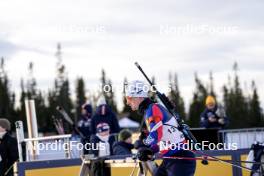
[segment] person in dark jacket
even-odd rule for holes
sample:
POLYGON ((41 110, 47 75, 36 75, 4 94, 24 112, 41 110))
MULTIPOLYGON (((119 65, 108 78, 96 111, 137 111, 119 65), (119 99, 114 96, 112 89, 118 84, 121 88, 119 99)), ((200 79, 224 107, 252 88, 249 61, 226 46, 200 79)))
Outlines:
POLYGON ((120 129, 117 118, 115 114, 111 109, 106 103, 107 102, 103 101, 97 106, 95 114, 92 118, 91 123, 91 134, 96 134, 96 129, 99 123, 105 123, 109 125, 110 129, 110 134, 115 133, 119 133, 120 129))
MULTIPOLYGON (((91 129, 91 124, 92 110, 92 106, 89 104, 84 104, 82 107, 82 114, 80 120, 78 122, 78 128, 79 130, 82 134, 83 135, 81 139, 82 144, 84 145, 90 141, 91 129)), ((84 148, 84 154, 88 154, 89 151, 84 148)))
POLYGON ((90 142, 93 147, 92 146, 92 150, 90 150, 90 153, 95 155, 97 157, 103 157, 112 155, 113 153, 112 147, 114 142, 115 142, 115 137, 112 135, 110 135, 110 128, 108 124, 106 123, 101 123, 97 125, 96 132, 97 130, 96 134, 91 136, 90 142))
POLYGON ((0 175, 2 176, 6 175, 8 176, 12 176, 13 174, 13 169, 12 167, 14 163, 18 160, 18 155, 17 140, 11 136, 8 132, 10 129, 10 123, 7 119, 3 118, 0 118, 0 175))
POLYGON ((131 150, 135 147, 134 146, 132 143, 132 135, 131 131, 127 130, 128 129, 124 129, 120 131, 118 138, 119 141, 115 142, 113 146, 113 154, 116 155, 130 155, 132 154, 131 150))
POLYGON ((208 96, 206 99, 206 108, 202 114, 201 113, 200 122, 200 126, 206 128, 223 128, 227 126, 228 124, 228 119, 225 112, 224 108, 221 106, 216 104, 216 101, 214 97, 212 96, 208 96))

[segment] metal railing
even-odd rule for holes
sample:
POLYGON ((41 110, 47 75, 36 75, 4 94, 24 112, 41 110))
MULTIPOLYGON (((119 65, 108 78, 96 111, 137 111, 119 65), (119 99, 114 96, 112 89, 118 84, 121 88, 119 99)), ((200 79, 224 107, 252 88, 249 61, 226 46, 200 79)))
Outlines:
POLYGON ((251 146, 255 141, 264 142, 264 128, 247 128, 243 129, 237 129, 223 130, 219 130, 219 135, 222 139, 224 144, 225 143, 227 145, 232 143, 236 143, 238 148, 239 149, 250 148, 251 146))
POLYGON ((71 158, 71 154, 70 145, 70 139, 72 136, 71 134, 61 135, 43 137, 31 138, 24 138, 24 133, 23 124, 21 121, 17 121, 16 124, 16 130, 18 147, 19 157, 19 161, 22 162, 23 160, 23 145, 25 145, 25 149, 26 161, 43 160, 53 158, 51 157, 52 155, 54 159, 65 158, 71 158), (49 148, 49 147, 44 150, 40 150, 39 146, 44 146, 46 147, 48 142, 57 142, 58 147, 61 151, 57 150, 55 152, 49 148), (60 147, 63 145, 65 147, 60 147), (41 157, 41 156, 45 156, 46 157, 41 157), (63 154, 64 156, 60 155, 63 154))

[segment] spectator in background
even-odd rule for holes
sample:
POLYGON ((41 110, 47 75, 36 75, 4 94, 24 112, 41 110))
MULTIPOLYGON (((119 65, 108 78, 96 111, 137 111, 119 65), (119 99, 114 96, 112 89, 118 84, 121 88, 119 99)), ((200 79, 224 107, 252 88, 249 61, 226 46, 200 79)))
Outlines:
POLYGON ((112 152, 112 147, 115 140, 114 136, 110 135, 110 128, 108 124, 106 123, 101 123, 97 125, 96 130, 96 134, 91 136, 91 140, 90 141, 92 145, 93 146, 97 146, 92 148, 91 153, 95 155, 97 157, 102 157, 112 155, 113 151, 112 152))
POLYGON ((135 147, 134 146, 132 143, 132 134, 130 130, 124 129, 120 131, 118 138, 118 142, 115 142, 113 146, 113 154, 116 155, 130 155, 132 154, 131 150, 135 147))
POLYGON ((120 129, 117 118, 113 111, 111 109, 106 103, 105 99, 103 98, 101 98, 98 103, 97 106, 97 108, 95 114, 92 118, 91 123, 91 132, 92 134, 96 134, 96 129, 99 124, 104 123, 109 125, 110 129, 110 134, 117 133, 119 133, 120 129))
POLYGON ((0 175, 2 176, 6 175, 8 176, 12 176, 13 174, 13 170, 12 166, 18 159, 18 153, 17 144, 17 140, 10 135, 9 132, 11 128, 10 123, 7 119, 3 118, 0 118, 0 175))
MULTIPOLYGON (((91 124, 92 110, 92 106, 89 104, 86 104, 82 105, 82 114, 79 121, 78 122, 78 128, 79 130, 82 134, 83 135, 81 139, 82 144, 84 145, 90 141, 91 129, 91 124)), ((88 154, 88 150, 85 150, 84 148, 84 154, 88 154)))
POLYGON ((206 108, 200 117, 200 123, 201 127, 208 128, 222 128, 226 127, 228 123, 228 119, 225 112, 224 108, 221 106, 216 104, 216 101, 214 97, 212 96, 207 96, 205 104, 206 104, 206 108))

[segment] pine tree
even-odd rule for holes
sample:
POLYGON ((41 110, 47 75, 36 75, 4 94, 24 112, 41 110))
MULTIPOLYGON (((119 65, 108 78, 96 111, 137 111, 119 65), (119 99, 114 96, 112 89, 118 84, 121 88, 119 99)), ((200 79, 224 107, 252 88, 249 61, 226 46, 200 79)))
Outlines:
MULTIPOLYGON (((51 121, 48 122, 52 124, 52 120, 51 118, 53 115, 58 116, 62 116, 57 112, 56 107, 58 106, 62 107, 69 115, 72 119, 74 117, 73 112, 74 111, 70 93, 70 88, 69 81, 67 77, 66 70, 64 65, 62 62, 61 46, 59 43, 57 46, 57 50, 56 55, 58 60, 57 65, 57 76, 55 79, 54 84, 54 88, 53 90, 49 90, 48 95, 48 104, 49 106, 48 111, 48 115, 47 115, 50 120, 51 121)), ((66 132, 70 132, 71 128, 69 124, 65 122, 64 124, 66 132)))
POLYGON ((26 86, 24 84, 23 78, 21 81, 21 87, 20 106, 20 115, 21 119, 24 123, 25 125, 26 121, 25 102, 26 98, 28 100, 34 100, 35 102, 35 106, 37 119, 39 131, 44 132, 47 126, 46 110, 47 108, 45 104, 45 100, 40 90, 37 89, 37 84, 36 80, 33 75, 34 65, 31 61, 29 64, 28 71, 28 78, 26 86))
POLYGON ((216 94, 214 90, 214 83, 213 74, 211 70, 209 73, 209 95, 210 95, 216 98, 216 94))
POLYGON ((170 100, 173 104, 176 109, 177 112, 183 120, 184 118, 185 120, 186 116, 184 104, 184 101, 180 94, 180 92, 178 84, 178 78, 176 73, 174 74, 174 78, 170 72, 169 76, 169 80, 170 88, 171 88, 169 94, 169 96, 168 96, 170 100))
POLYGON ((56 52, 58 59, 57 69, 58 75, 56 79, 57 84, 55 85, 57 98, 57 103, 64 108, 66 112, 70 114, 71 118, 73 116, 72 112, 73 108, 73 106, 70 95, 70 88, 69 81, 67 77, 66 69, 64 65, 63 63, 62 65, 61 54, 61 46, 62 45, 58 44, 57 49, 57 54, 56 52))
POLYGON ((126 91, 126 87, 128 84, 127 78, 124 78, 123 85, 123 108, 122 113, 130 113, 131 112, 131 108, 127 105, 127 102, 125 96, 126 92, 124 91, 126 91))
MULTIPOLYGON (((11 123, 12 124, 17 120, 17 114, 14 108, 15 99, 15 95, 10 90, 9 84, 9 80, 7 74, 5 70, 5 64, 3 56, 1 59, 0 72, 0 116, 3 118, 8 118, 11 123)), ((14 130, 14 125, 13 124, 12 127, 14 130)))
POLYGON ((27 98, 30 99, 35 99, 37 95, 37 91, 36 84, 37 86, 36 80, 33 75, 33 69, 34 65, 31 61, 29 64, 28 71, 28 77, 27 84, 26 88, 27 86, 27 92, 26 90, 27 96, 27 98))
POLYGON ((34 66, 32 62, 30 62, 29 67, 29 77, 27 87, 27 98, 30 99, 34 99, 35 101, 36 112, 38 125, 40 131, 45 132, 45 130, 47 127, 47 123, 46 110, 45 101, 43 96, 40 90, 37 89, 37 83, 35 77, 34 79, 33 70, 34 66))
POLYGON ((195 77, 196 89, 193 95, 193 99, 190 105, 189 112, 189 123, 191 127, 199 127, 200 118, 200 114, 204 111, 205 107, 205 103, 204 103, 206 98, 208 94, 208 92, 206 88, 198 77, 196 73, 195 72, 195 77))
POLYGON ((77 81, 76 92, 75 90, 76 94, 76 111, 77 117, 80 117, 81 115, 81 109, 83 108, 81 108, 84 103, 86 102, 85 89, 85 84, 83 78, 78 78, 77 81))
POLYGON ((104 70, 105 69, 102 69, 101 74, 101 79, 100 77, 101 85, 101 89, 103 97, 106 99, 106 102, 108 97, 108 92, 112 90, 109 89, 109 85, 107 85, 107 81, 106 74, 104 70))
POLYGON ((112 109, 115 112, 117 112, 117 105, 115 101, 115 96, 111 80, 107 78, 105 72, 103 68, 102 71, 102 75, 100 81, 101 79, 101 85, 102 93, 107 103, 112 109))
POLYGON ((249 123, 250 127, 259 127, 263 125, 262 112, 262 110, 260 106, 259 97, 257 92, 257 88, 254 81, 252 81, 252 90, 253 94, 249 102, 249 118, 250 116, 249 123))
POLYGON ((19 110, 19 121, 20 119, 23 123, 25 127, 26 124, 26 115, 25 104, 25 100, 27 96, 27 94, 25 88, 24 81, 25 80, 21 79, 20 84, 21 89, 20 98, 19 103, 20 101, 20 106, 18 112, 19 110))
POLYGON ((224 98, 224 103, 226 108, 226 112, 230 120, 230 123, 229 128, 242 128, 249 127, 249 119, 248 104, 245 97, 244 97, 242 89, 240 87, 240 83, 238 75, 238 64, 235 62, 233 66, 234 76, 233 84, 232 86, 230 82, 228 87, 226 86, 223 87, 224 95, 223 100, 224 98))
POLYGON ((110 90, 109 95, 107 99, 107 101, 109 105, 112 109, 113 111, 117 113, 118 112, 117 107, 117 105, 115 99, 115 95, 111 80, 109 80, 108 83, 109 87, 110 85, 111 91, 110 90))

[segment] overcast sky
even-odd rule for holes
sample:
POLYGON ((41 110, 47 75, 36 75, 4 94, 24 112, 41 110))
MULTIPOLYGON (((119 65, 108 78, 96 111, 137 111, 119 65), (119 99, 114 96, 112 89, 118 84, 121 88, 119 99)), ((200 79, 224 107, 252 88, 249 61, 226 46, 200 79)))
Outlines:
MULTIPOLYGON (((115 86, 122 86, 124 76, 129 80, 144 79, 133 63, 138 60, 149 76, 155 76, 158 84, 164 87, 168 84, 168 72, 178 72, 180 89, 187 104, 190 102, 194 88, 194 72, 198 72, 199 77, 205 82, 209 79, 209 71, 213 71, 217 94, 221 97, 221 87, 227 80, 228 74, 232 75, 232 66, 234 62, 238 62, 242 88, 250 90, 250 80, 255 79, 261 97, 262 105, 264 100, 264 77, 264 26, 263 22, 264 16, 264 0, 218 1, 206 0, 202 1, 190 0, 183 1, 169 0, 116 0, 112 1, 108 0, 89 1, 85 0, 48 0, 44 1, 30 0, 2 0, 0 4, 0 56, 6 57, 6 68, 10 77, 12 89, 18 91, 21 77, 27 78, 27 68, 30 61, 35 64, 34 75, 37 79, 39 88, 45 90, 52 88, 55 75, 56 59, 55 55, 57 42, 62 44, 62 59, 72 83, 72 90, 77 76, 84 76, 88 88, 98 85, 102 67, 106 70, 107 76, 111 78, 115 86)), ((121 101, 121 93, 117 92, 117 99, 121 101)))

